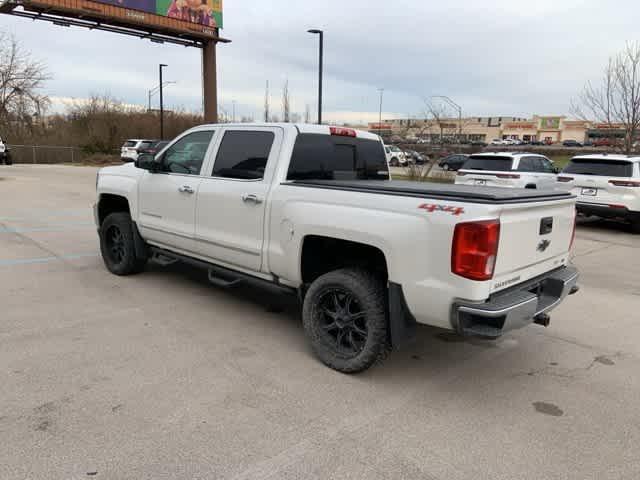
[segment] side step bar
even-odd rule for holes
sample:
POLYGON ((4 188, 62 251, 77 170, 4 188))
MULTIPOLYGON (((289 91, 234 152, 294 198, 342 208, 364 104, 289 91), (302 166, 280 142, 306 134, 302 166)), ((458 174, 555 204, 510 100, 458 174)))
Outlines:
POLYGON ((152 259, 163 267, 180 261, 201 269, 207 270, 208 274, 208 280, 214 285, 223 288, 230 288, 245 283, 250 283, 266 288, 278 290, 281 293, 295 294, 297 290, 291 287, 280 284, 276 278, 272 281, 267 280, 227 268, 212 264, 202 260, 168 251, 157 247, 151 247, 152 259))

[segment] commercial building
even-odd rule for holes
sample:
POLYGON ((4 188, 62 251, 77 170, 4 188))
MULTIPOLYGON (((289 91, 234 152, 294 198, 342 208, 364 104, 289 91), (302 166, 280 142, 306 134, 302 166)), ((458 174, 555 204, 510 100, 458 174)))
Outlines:
POLYGON ((564 116, 543 116, 535 115, 529 119, 511 116, 451 118, 429 119, 393 119, 385 120, 381 123, 369 123, 369 131, 379 134, 384 137, 398 136, 404 138, 422 139, 435 143, 445 140, 479 141, 488 143, 495 139, 518 139, 526 142, 541 141, 547 143, 558 143, 567 140, 575 140, 581 142, 597 138, 617 136, 621 130, 616 127, 612 128, 586 121, 568 119, 564 116))

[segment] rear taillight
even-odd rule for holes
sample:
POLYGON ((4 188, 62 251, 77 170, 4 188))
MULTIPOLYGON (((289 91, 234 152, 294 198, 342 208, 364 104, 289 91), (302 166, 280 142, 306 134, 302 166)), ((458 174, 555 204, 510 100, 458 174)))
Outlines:
POLYGON ((356 132, 354 129, 337 127, 330 127, 330 131, 331 135, 337 136, 356 137, 356 132))
POLYGON ((482 281, 490 280, 493 276, 498 248, 500 229, 500 223, 498 219, 489 221, 471 222, 457 224, 455 228, 452 247, 451 268, 454 274, 473 280, 482 281))
POLYGON ((565 183, 573 181, 574 179, 573 177, 563 176, 558 176, 557 179, 558 182, 562 182, 565 183))
POLYGON ((519 179, 521 175, 517 174, 496 174, 497 179, 498 178, 505 179, 519 179))
POLYGON ((609 183, 615 186, 626 187, 640 187, 640 181, 630 181, 614 180, 610 180, 609 183))

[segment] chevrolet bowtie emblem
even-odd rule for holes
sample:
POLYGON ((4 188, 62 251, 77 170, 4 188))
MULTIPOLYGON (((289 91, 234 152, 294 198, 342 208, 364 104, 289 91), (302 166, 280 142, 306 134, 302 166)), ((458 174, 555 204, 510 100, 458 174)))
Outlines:
POLYGON ((546 240, 542 240, 538 245, 537 249, 539 252, 543 252, 546 251, 549 246, 550 246, 551 242, 550 240, 544 239, 546 240))

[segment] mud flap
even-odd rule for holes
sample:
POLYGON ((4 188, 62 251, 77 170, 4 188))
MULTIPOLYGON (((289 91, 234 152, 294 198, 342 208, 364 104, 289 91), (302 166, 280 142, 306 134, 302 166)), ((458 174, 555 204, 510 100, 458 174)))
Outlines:
POLYGON ((389 299, 389 329, 391 345, 394 350, 400 349, 410 343, 415 337, 417 329, 417 323, 410 311, 407 305, 401 285, 389 281, 388 293, 389 299))

